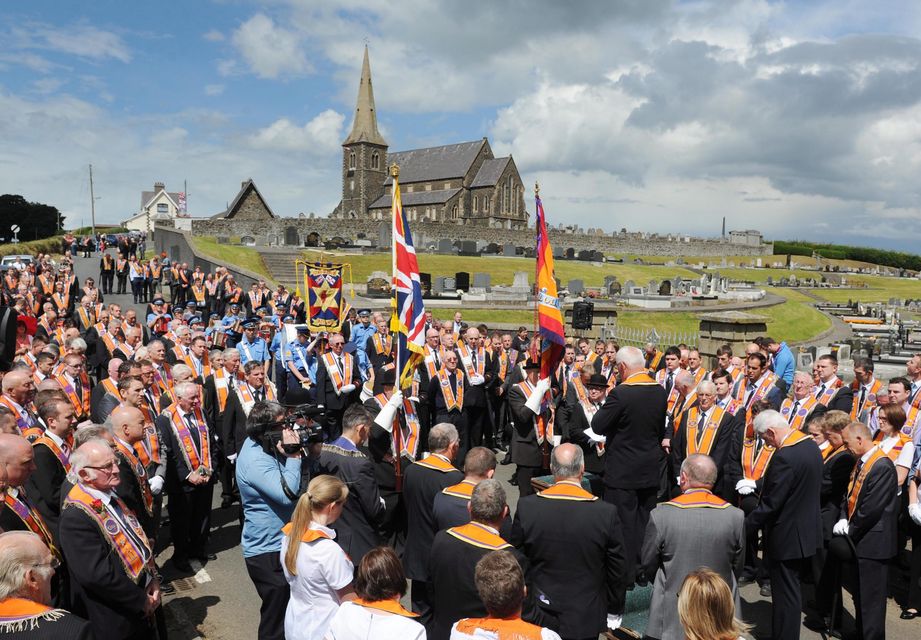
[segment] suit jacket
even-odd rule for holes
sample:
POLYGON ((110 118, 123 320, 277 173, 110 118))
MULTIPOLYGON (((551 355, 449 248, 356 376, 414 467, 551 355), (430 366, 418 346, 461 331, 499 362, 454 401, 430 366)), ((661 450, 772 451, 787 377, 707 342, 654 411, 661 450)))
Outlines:
POLYGON ((650 636, 662 640, 683 640, 684 633, 677 614, 677 594, 686 575, 702 566, 709 567, 721 576, 731 588, 737 607, 739 602, 737 577, 741 574, 745 550, 744 513, 740 509, 730 506, 723 508, 699 507, 683 508, 666 501, 652 510, 646 530, 641 555, 641 561, 647 576, 655 576, 648 624, 645 632, 650 636))
MULTIPOLYGON (((143 616, 146 599, 145 587, 134 583, 125 572, 117 555, 113 552, 109 542, 100 531, 99 525, 80 509, 72 506, 63 509, 60 524, 62 550, 68 566, 73 602, 73 612, 90 620, 96 638, 156 638, 155 628, 143 616)), ((140 585, 144 584, 144 573, 140 585)))
POLYGON ((821 455, 817 446, 810 437, 792 445, 784 446, 774 452, 765 475, 760 503, 746 518, 747 534, 751 535, 759 528, 763 529, 766 541, 766 548, 772 560, 778 561, 810 558, 822 544, 820 509, 820 496, 823 468, 821 455))
MULTIPOLYGON (((194 469, 190 469, 182 452, 182 448, 171 425, 170 418, 167 414, 161 414, 155 421, 161 449, 161 458, 165 465, 165 486, 167 491, 171 493, 182 492, 190 493, 196 489, 206 487, 207 485, 192 485, 186 479, 194 469)), ((203 460, 202 465, 214 471, 214 455, 213 451, 217 443, 213 436, 212 430, 208 429, 207 434, 211 439, 209 446, 210 455, 207 461, 203 460)), ((191 436, 196 439, 196 433, 190 429, 191 436)), ((214 481, 213 474, 210 482, 214 481)), ((201 447, 199 442, 199 452, 201 447)))
MULTIPOLYGON (((469 379, 465 379, 465 399, 464 403, 465 407, 486 407, 488 403, 487 396, 487 391, 493 379, 494 373, 493 359, 488 351, 484 350, 482 356, 484 359, 484 383, 480 385, 473 385, 469 383, 469 379)), ((454 349, 458 356, 459 370, 464 369, 464 364, 460 355, 460 350, 454 349)))
MULTIPOLYGON (((509 411, 513 424, 511 444, 511 452, 512 460, 516 465, 537 468, 543 468, 545 464, 541 446, 538 442, 534 424, 535 414, 526 405, 527 399, 520 387, 516 384, 509 389, 507 398, 509 411)), ((549 420, 549 409, 543 416, 549 420)))
POLYGON ((661 442, 665 435, 665 416, 667 408, 667 395, 663 387, 644 374, 637 374, 617 385, 608 395, 605 403, 593 418, 592 427, 597 434, 606 437, 606 451, 605 486, 613 488, 636 489, 659 487, 660 467, 665 461, 665 453, 661 446, 661 442))
MULTIPOLYGON (((714 486, 714 492, 721 497, 728 500, 734 489, 725 479, 729 461, 730 453, 733 449, 733 437, 739 431, 741 418, 733 415, 727 411, 723 414, 711 449, 708 454, 715 462, 718 472, 717 480, 714 486)), ((675 474, 679 473, 681 464, 688 456, 688 439, 687 432, 689 413, 685 412, 678 421, 678 427, 671 441, 671 447, 672 467, 675 474)))
POLYGON ((316 377, 317 403, 330 410, 343 410, 359 398, 361 382, 357 358, 353 357, 352 380, 345 384, 352 383, 356 388, 351 393, 339 395, 334 390, 333 383, 328 374, 325 364, 321 358, 318 363, 316 377))
POLYGON ((569 384, 565 400, 558 406, 556 424, 561 433, 563 441, 577 444, 583 451, 586 471, 600 475, 604 473, 606 451, 599 456, 596 444, 590 441, 584 431, 591 426, 581 405, 574 384, 569 384))
POLYGON ((550 609, 559 612, 560 636, 582 638, 597 636, 606 628, 606 617, 612 594, 622 587, 621 581, 625 565, 622 532, 616 507, 596 499, 552 499, 536 494, 520 499, 514 521, 511 543, 527 557, 530 567, 526 582, 532 586, 536 596, 548 600, 550 609))
POLYGON ((854 401, 853 390, 849 385, 845 385, 839 388, 827 406, 827 410, 840 410, 850 414, 854 401))
POLYGON ((4 638, 27 640, 95 640, 90 622, 62 609, 53 609, 53 616, 45 617, 40 614, 28 620, 28 624, 14 630, 7 631, 3 633, 4 638))
POLYGON ((446 487, 459 483, 463 478, 463 474, 455 468, 436 469, 428 465, 426 458, 421 461, 410 465, 404 470, 403 498, 407 513, 408 528, 403 563, 407 577, 414 580, 428 581, 430 576, 428 571, 431 546, 436 532, 433 511, 434 497, 446 487))
POLYGON ((158 523, 153 516, 147 513, 141 487, 129 460, 122 455, 120 451, 116 450, 116 458, 119 466, 120 480, 115 492, 134 513, 148 538, 153 543, 158 523))
POLYGON ((336 476, 349 486, 349 495, 341 516, 331 527, 337 531, 336 541, 357 567, 364 555, 373 548, 383 543, 380 528, 381 522, 386 514, 376 479, 373 462, 368 456, 360 451, 338 446, 334 444, 323 444, 320 455, 317 474, 327 474, 336 476))
MULTIPOLYGON (((449 528, 463 525, 470 522, 470 515, 468 506, 471 499, 448 494, 443 490, 435 495, 433 502, 433 515, 435 531, 439 532, 449 528)), ((499 533, 502 538, 507 540, 511 535, 512 520, 509 514, 504 521, 499 533)))
POLYGON ((221 444, 225 455, 238 455, 246 439, 246 422, 247 418, 236 392, 232 393, 228 392, 228 397, 223 415, 217 414, 217 400, 215 396, 210 412, 216 417, 220 417, 221 444))
MULTIPOLYGON (((897 554, 897 518, 899 510, 899 501, 896 468, 894 464, 889 458, 884 456, 873 465, 866 477, 856 503, 854 513, 850 516, 848 524, 848 534, 856 546, 857 557, 878 560, 888 560, 897 554)), ((847 517, 847 495, 841 500, 841 517, 847 517)))
POLYGON ((833 526, 839 520, 841 503, 846 494, 851 472, 856 462, 854 455, 843 446, 824 461, 820 499, 821 517, 824 541, 827 542, 831 539, 833 526))
POLYGON ((59 525, 62 501, 61 486, 66 477, 65 469, 51 449, 43 444, 35 444, 33 448, 34 462, 36 469, 29 477, 26 486, 27 495, 44 520, 57 544, 60 545, 59 525))
MULTIPOLYGON (((439 414, 448 413, 447 407, 444 400, 444 397, 441 391, 439 378, 435 377, 430 380, 428 385, 427 394, 430 411, 434 425, 435 417, 439 414)), ((463 380, 464 408, 468 403, 468 399, 472 388, 467 380, 466 375, 462 374, 459 367, 453 375, 457 376, 459 375, 463 376, 463 380)), ((460 412, 463 413, 463 406, 460 412)))

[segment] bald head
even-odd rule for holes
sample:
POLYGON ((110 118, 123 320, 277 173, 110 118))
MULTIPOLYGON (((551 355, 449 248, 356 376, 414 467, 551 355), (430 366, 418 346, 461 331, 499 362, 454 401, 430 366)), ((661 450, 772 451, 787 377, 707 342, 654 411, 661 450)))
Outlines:
POLYGON ((0 437, 0 465, 4 465, 7 476, 7 482, 9 486, 18 487, 24 485, 34 469, 32 446, 23 436, 3 433, 0 437))
POLYGON ((123 362, 123 360, 119 358, 112 358, 109 362, 107 368, 108 376, 115 380, 119 379, 118 378, 118 372, 119 368, 123 362))
POLYGON ((554 448, 551 457, 551 471, 555 480, 574 479, 580 479, 584 471, 584 456, 581 448, 574 444, 566 443, 554 448))
POLYGON ((681 475, 680 479, 682 490, 686 490, 692 488, 700 488, 711 489, 715 483, 718 475, 718 471, 715 462, 711 457, 701 454, 692 454, 683 461, 680 471, 681 475))
POLYGON ((693 389, 695 385, 695 378, 691 373, 685 370, 681 370, 677 375, 675 379, 675 385, 683 395, 688 395, 693 389))
POLYGON ((31 372, 26 370, 15 369, 8 372, 3 376, 2 385, 3 393, 22 407, 33 400, 35 393, 35 387, 32 377, 31 372))

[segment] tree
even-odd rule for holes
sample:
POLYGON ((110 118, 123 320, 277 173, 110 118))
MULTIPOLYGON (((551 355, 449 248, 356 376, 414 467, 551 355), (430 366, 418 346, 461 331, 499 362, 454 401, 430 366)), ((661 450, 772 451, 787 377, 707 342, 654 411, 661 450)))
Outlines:
POLYGON ((0 236, 9 241, 12 237, 11 226, 17 224, 20 228, 18 235, 19 239, 25 241, 46 238, 55 235, 58 231, 59 217, 62 225, 64 218, 56 207, 49 205, 27 201, 22 195, 5 194, 0 197, 0 236))

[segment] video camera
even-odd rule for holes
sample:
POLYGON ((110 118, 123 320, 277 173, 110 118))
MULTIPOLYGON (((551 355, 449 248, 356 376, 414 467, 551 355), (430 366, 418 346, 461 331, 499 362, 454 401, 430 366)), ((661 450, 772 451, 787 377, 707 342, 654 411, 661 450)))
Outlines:
POLYGON ((284 420, 266 424, 262 443, 264 450, 268 453, 273 454, 277 452, 277 444, 282 441, 282 433, 284 429, 291 428, 296 432, 299 438, 299 443, 282 443, 282 449, 289 454, 295 453, 311 444, 322 443, 324 439, 321 425, 315 419, 323 415, 325 410, 317 405, 303 404, 289 409, 284 420))

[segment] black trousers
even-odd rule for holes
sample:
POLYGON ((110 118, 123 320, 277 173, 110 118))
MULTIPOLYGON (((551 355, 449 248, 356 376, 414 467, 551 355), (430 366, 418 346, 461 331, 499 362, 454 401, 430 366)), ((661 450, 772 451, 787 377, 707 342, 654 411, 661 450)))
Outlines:
POLYGON ((169 492, 169 504, 171 535, 174 546, 174 561, 187 561, 190 557, 201 558, 205 556, 210 529, 211 510, 213 491, 213 483, 209 483, 195 487, 190 491, 169 492))
MULTIPOLYGON (((888 589, 888 560, 855 557, 852 546, 845 536, 834 536, 829 544, 829 562, 856 564, 856 584, 852 590, 855 608, 857 626, 863 640, 881 640, 885 638, 885 619, 888 589)), ((840 583, 833 588, 839 590, 840 583)))
POLYGON ((800 637, 802 604, 801 599, 801 590, 799 578, 804 562, 808 563, 809 559, 774 560, 769 558, 766 562, 771 583, 772 593, 772 632, 771 639, 776 640, 796 640, 800 637))
POLYGON ((919 587, 919 578, 921 578, 921 525, 918 525, 909 519, 908 525, 912 543, 912 549, 909 578, 909 589, 905 608, 910 609, 921 610, 921 587, 919 587))
POLYGON ((131 280, 132 295, 134 303, 139 303, 146 294, 145 287, 145 280, 142 278, 135 278, 131 280))
POLYGON ((425 627, 429 633, 433 620, 433 610, 431 600, 431 582, 416 580, 411 580, 411 610, 415 613, 419 614, 417 621, 425 627))
MULTIPOLYGON (((488 406, 465 406, 464 410, 467 415, 467 440, 464 447, 465 453, 474 447, 483 445, 483 435, 490 429, 489 424, 488 406)), ((458 459, 463 460, 463 458, 458 459)))
MULTIPOLYGON (((769 561, 767 549, 762 549, 762 555, 759 561, 758 550, 759 537, 758 532, 751 535, 746 535, 745 546, 744 566, 743 573, 749 575, 757 580, 761 586, 769 582, 766 567, 769 561)), ((750 513, 757 507, 760 500, 754 493, 746 496, 742 496, 740 506, 746 516, 750 513)))
POLYGON ((128 276, 127 272, 123 274, 117 274, 117 294, 126 294, 126 289, 128 276))
MULTIPOLYGON (((441 423, 449 423, 454 425, 458 433, 460 446, 455 460, 463 461, 466 455, 468 439, 468 419, 467 415, 468 409, 465 408, 463 411, 453 410, 449 412, 445 412, 443 408, 438 410, 432 422, 432 427, 441 423)), ((427 441, 422 444, 427 446, 427 441)))
POLYGON ((328 409, 327 407, 325 417, 326 442, 331 443, 340 437, 342 433, 342 424, 345 408, 337 409, 328 409))
POLYGON ((278 551, 244 558, 247 571, 262 601, 260 609, 260 621, 258 631, 258 640, 284 640, 285 636, 284 623, 286 609, 290 596, 290 589, 283 572, 278 551))
POLYGON ((516 476, 520 497, 528 496, 535 493, 531 483, 532 478, 541 476, 544 470, 542 468, 517 465, 516 476))
POLYGON ((659 488, 654 486, 640 489, 629 489, 605 487, 604 501, 616 506, 623 530, 625 561, 623 586, 619 588, 609 611, 613 613, 623 613, 626 596, 626 589, 635 583, 642 545, 651 510, 655 507, 659 488))
POLYGON ((114 278, 114 274, 113 270, 108 272, 102 272, 100 277, 101 283, 102 293, 107 295, 113 293, 112 289, 113 285, 114 278))

